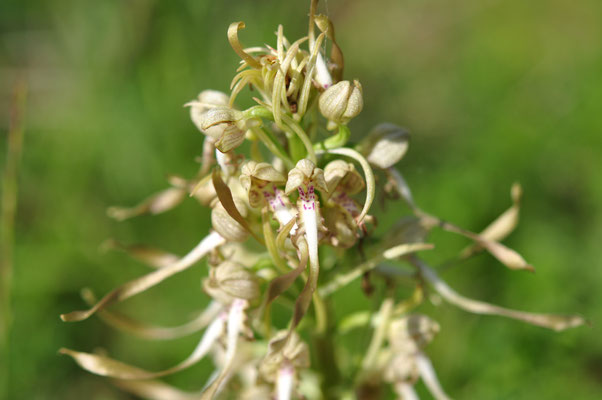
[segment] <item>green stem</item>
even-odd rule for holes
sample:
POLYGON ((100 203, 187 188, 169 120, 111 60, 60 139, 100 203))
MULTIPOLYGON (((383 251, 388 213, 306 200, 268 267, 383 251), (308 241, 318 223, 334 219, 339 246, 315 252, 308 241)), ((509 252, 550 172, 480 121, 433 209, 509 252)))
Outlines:
POLYGON ((315 152, 313 145, 311 141, 305 132, 297 122, 292 118, 287 115, 283 114, 282 119, 284 122, 283 127, 286 129, 292 130, 292 132, 296 134, 303 143, 307 151, 307 155, 310 160, 315 164, 317 164, 317 160, 315 152))
POLYGON ((340 399, 341 375, 335 353, 336 345, 334 341, 336 330, 333 324, 335 318, 328 318, 332 310, 324 304, 324 310, 326 321, 325 330, 324 332, 313 335, 313 340, 316 352, 314 353, 317 359, 315 364, 320 371, 322 379, 322 392, 324 400, 333 400, 340 399), (330 326, 328 323, 330 320, 330 326))
POLYGON ((251 129, 252 133, 258 137, 266 146, 273 154, 280 158, 284 161, 288 168, 293 168, 294 164, 293 162, 279 143, 271 138, 270 138, 268 134, 258 127, 252 127, 251 129))
MULTIPOLYGON (((312 162, 316 163, 317 161, 312 143, 308 136, 298 123, 291 117, 283 113, 280 118, 284 121, 282 128, 288 133, 293 136, 296 136, 300 139, 306 150, 309 158, 312 162)), ((254 106, 242 112, 245 118, 262 118, 274 120, 274 115, 266 106, 254 106)), ((275 154, 282 158, 277 152, 273 151, 266 142, 266 146, 275 154)), ((261 140, 265 142, 260 135, 257 135, 261 140)), ((285 150, 280 146, 282 154, 285 150)), ((256 134, 256 128, 251 130, 256 134)), ((298 153, 295 149, 294 153, 298 153)), ((294 148, 294 145, 290 146, 294 148)))
POLYGON ((316 321, 316 325, 315 329, 316 333, 320 335, 325 333, 328 325, 328 319, 326 306, 322 298, 316 290, 313 295, 313 302, 315 313, 316 321))
POLYGON ((253 118, 257 118, 268 119, 272 121, 274 120, 274 117, 272 113, 268 108, 264 106, 257 105, 252 107, 242 112, 245 119, 253 118))
POLYGON ((325 150, 334 149, 345 146, 350 136, 350 132, 349 128, 345 125, 339 125, 339 129, 337 133, 321 142, 314 145, 315 150, 325 150))
POLYGON ((286 267, 286 263, 279 254, 273 232, 270 224, 269 219, 268 211, 266 206, 262 211, 262 222, 263 232, 267 249, 269 253, 274 264, 281 273, 286 273, 291 271, 286 267))
POLYGON ((287 139, 288 141, 289 153, 294 161, 296 162, 306 157, 307 152, 303 143, 295 133, 291 132, 286 132, 287 139))

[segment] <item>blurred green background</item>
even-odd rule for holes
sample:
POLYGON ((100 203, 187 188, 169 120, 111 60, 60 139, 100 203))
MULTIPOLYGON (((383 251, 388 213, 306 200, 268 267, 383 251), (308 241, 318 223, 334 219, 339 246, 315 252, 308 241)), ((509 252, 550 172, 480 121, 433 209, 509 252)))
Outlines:
MULTIPOLYGON (((480 230, 510 205, 509 188, 513 181, 522 182, 525 192, 520 226, 506 241, 538 269, 535 274, 509 271, 486 254, 445 272, 442 277, 464 295, 515 308, 538 312, 579 313, 591 319, 593 326, 557 333, 497 317, 474 316, 444 304, 427 310, 440 322, 442 331, 428 350, 445 389, 456 399, 602 399, 602 343, 598 324, 602 317, 601 290, 602 176, 602 3, 598 0, 458 0, 404 0, 352 1, 330 0, 320 8, 333 19, 346 60, 346 79, 358 78, 364 86, 365 109, 350 128, 358 138, 377 122, 388 121, 408 127, 413 134, 410 151, 400 165, 420 205, 426 210, 474 231, 480 230)), ((78 290, 88 285, 99 295, 147 270, 121 254, 99 252, 99 245, 110 236, 126 242, 143 242, 182 254, 208 231, 208 212, 191 200, 168 214, 117 223, 105 217, 108 205, 131 205, 166 186, 166 174, 194 175, 202 139, 182 105, 207 88, 226 91, 238 62, 224 35, 230 22, 244 20, 248 27, 240 36, 244 44, 275 43, 273 32, 281 22, 289 39, 306 33, 308 1, 150 1, 2 0, 0 7, 0 100, 1 162, 5 162, 10 93, 19 76, 28 82, 26 127, 20 176, 12 291, 13 322, 8 359, 8 382, 3 391, 7 399, 127 399, 103 379, 80 370, 72 360, 56 353, 63 346, 86 352, 102 346, 117 358, 151 369, 161 369, 182 360, 194 345, 195 336, 171 342, 144 342, 110 330, 95 318, 76 324, 61 323, 58 314, 82 308, 78 290)), ((204 268, 196 267, 170 279, 162 285, 119 306, 122 310, 158 324, 178 324, 207 301, 198 286, 204 268)), ((436 264, 467 244, 460 238, 438 233, 433 238, 439 250, 428 258, 436 264)), ((168 379, 186 389, 198 389, 206 380, 209 362, 168 379)), ((342 316, 359 301, 343 302, 336 312, 342 316)), ((387 210, 390 217, 408 213, 401 207, 387 210)), ((349 298, 360 298, 357 285, 345 292, 349 298)))

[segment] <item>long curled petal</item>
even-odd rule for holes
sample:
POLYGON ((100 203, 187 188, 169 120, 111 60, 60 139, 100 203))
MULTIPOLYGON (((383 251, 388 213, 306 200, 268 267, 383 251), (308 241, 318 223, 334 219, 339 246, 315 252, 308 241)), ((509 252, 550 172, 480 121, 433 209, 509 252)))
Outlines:
POLYGON ((238 36, 238 31, 245 28, 244 22, 235 22, 229 25, 227 36, 231 46, 233 49, 239 56, 244 61, 251 67, 257 69, 261 69, 261 64, 254 57, 249 54, 245 52, 239 41, 238 36))
POLYGON ((173 275, 186 269, 194 264, 215 248, 225 243, 225 239, 216 232, 212 232, 185 256, 176 262, 133 280, 117 288, 106 295, 90 309, 81 311, 74 311, 70 313, 60 315, 61 319, 68 322, 85 320, 98 311, 113 303, 125 300, 152 287, 173 275))
MULTIPOLYGON (((217 315, 223 306, 216 302, 211 302, 208 307, 198 314, 195 318, 188 322, 181 325, 168 327, 152 325, 136 320, 117 312, 113 312, 106 310, 101 310, 98 314, 101 319, 110 326, 116 329, 147 340, 170 340, 184 337, 199 331, 206 327, 217 315)), ((88 289, 82 290, 82 296, 88 305, 93 305, 97 301, 93 293, 88 289)))
POLYGON ((509 309, 495 305, 467 298, 457 293, 440 278, 438 276, 435 271, 420 260, 414 259, 414 263, 419 269, 422 275, 446 301, 459 307, 467 311, 478 314, 498 315, 519 320, 531 324, 559 331, 578 326, 583 325, 586 321, 583 317, 574 315, 565 315, 539 314, 509 309))
POLYGON ((110 207, 107 211, 108 216, 117 220, 122 221, 137 216, 145 214, 149 214, 153 215, 160 214, 169 210, 181 203, 186 196, 186 190, 182 188, 171 187, 159 192, 144 200, 139 204, 131 208, 123 207, 110 207))
POLYGON ((156 378, 172 374, 187 368, 195 364, 203 358, 209 351, 213 345, 221 335, 224 329, 225 321, 225 316, 219 317, 210 325, 197 346, 191 355, 179 364, 171 368, 162 371, 152 372, 132 366, 105 356, 88 353, 79 352, 64 348, 59 350, 59 353, 71 356, 81 367, 90 372, 95 374, 119 379, 138 380, 143 380, 156 378))
POLYGON ((244 310, 248 307, 248 303, 246 300, 236 299, 232 304, 228 315, 227 326, 227 336, 225 360, 223 367, 219 374, 211 383, 203 393, 200 400, 209 400, 214 398, 221 389, 222 384, 229 374, 234 362, 237 349, 238 337, 243 328, 244 320, 244 310))
MULTIPOLYGON (((497 241, 504 239, 514 230, 517 225, 519 220, 520 202, 522 195, 522 189, 520 184, 516 183, 511 187, 512 206, 503 213, 484 229, 480 234, 480 236, 488 240, 497 241)), ((463 250, 460 255, 462 259, 467 258, 483 248, 477 244, 473 244, 473 245, 463 250)))
POLYGON ((102 248, 108 250, 118 250, 124 252, 134 259, 143 263, 152 268, 158 269, 174 263, 180 258, 177 255, 155 248, 146 245, 136 244, 128 245, 113 239, 109 239, 103 243, 102 248))

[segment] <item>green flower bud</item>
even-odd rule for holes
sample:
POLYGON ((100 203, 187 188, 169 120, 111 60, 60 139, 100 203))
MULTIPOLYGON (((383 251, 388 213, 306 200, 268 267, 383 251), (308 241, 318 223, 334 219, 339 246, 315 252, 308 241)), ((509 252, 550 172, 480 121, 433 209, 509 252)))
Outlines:
POLYGON ((380 168, 385 169, 390 167, 397 163, 404 156, 408 149, 409 132, 405 129, 390 123, 383 123, 376 126, 360 144, 358 149, 366 158, 370 163, 380 168))
POLYGON ((325 90, 320 96, 319 101, 319 108, 323 116, 329 120, 339 124, 346 124, 361 112, 363 105, 362 88, 360 83, 356 79, 352 83, 348 81, 341 81, 325 90))
POLYGON ((203 289, 213 298, 224 304, 229 304, 236 298, 252 301, 256 299, 260 296, 259 284, 256 277, 242 265, 231 261, 224 261, 216 267, 212 268, 210 274, 210 278, 203 280, 203 289))

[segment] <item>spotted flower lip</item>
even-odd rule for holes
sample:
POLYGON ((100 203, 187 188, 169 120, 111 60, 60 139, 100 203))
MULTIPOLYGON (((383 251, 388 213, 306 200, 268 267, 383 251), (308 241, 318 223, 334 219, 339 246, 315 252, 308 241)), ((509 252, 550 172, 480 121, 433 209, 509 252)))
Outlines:
MULTIPOLYGON (((520 254, 500 242, 517 227, 522 189, 515 184, 511 191, 512 205, 480 233, 474 233, 423 211, 414 199, 408 183, 395 166, 408 150, 408 131, 390 123, 379 124, 356 145, 351 144, 352 130, 347 124, 361 112, 364 103, 361 83, 343 79, 343 54, 335 39, 333 23, 327 16, 317 14, 317 0, 310 0, 308 36, 289 41, 282 25, 277 27, 275 44, 243 47, 239 35, 245 23, 232 22, 227 34, 231 47, 241 60, 228 93, 205 89, 189 104, 192 123, 205 135, 197 174, 190 178, 170 177, 169 187, 131 207, 113 207, 107 213, 118 221, 145 214, 164 214, 193 196, 204 208, 212 223, 208 233, 182 257, 167 249, 109 241, 105 248, 116 249, 151 268, 149 272, 120 286, 98 300, 90 289, 81 293, 89 308, 60 315, 63 321, 83 321, 96 314, 112 327, 145 339, 164 341, 197 334, 199 342, 186 359, 168 369, 150 371, 124 363, 107 355, 64 349, 59 350, 89 372, 111 378, 111 383, 137 396, 159 400, 223 398, 322 399, 321 389, 331 392, 327 395, 348 398, 386 383, 402 399, 416 399, 415 383, 420 380, 437 400, 449 399, 438 379, 427 347, 442 327, 429 316, 414 312, 424 301, 427 288, 440 295, 441 300, 471 313, 501 316, 559 331, 586 323, 581 316, 541 314, 510 309, 468 298, 456 292, 418 254, 436 247, 427 241, 430 232, 438 228, 471 241, 454 262, 485 251, 511 270, 532 270, 520 254), (191 320, 169 327, 135 319, 110 307, 152 288, 177 273, 196 267, 203 271, 199 292, 210 304, 191 320), (197 392, 188 392, 155 380, 192 366, 210 355, 216 368, 197 392), (376 309, 358 309, 335 321, 331 319, 341 297, 332 295, 345 287, 351 295, 364 296, 350 284, 361 279, 363 292, 381 305, 376 309), (393 193, 409 206, 408 215, 377 233, 374 202, 388 206, 393 193), (341 336, 359 327, 371 337, 367 346, 343 347, 341 336), (255 105, 240 111, 234 103, 250 87, 255 105), (343 358, 350 360, 354 366, 340 368, 343 358), (415 287, 411 296, 399 287, 415 287), (286 319, 273 317, 275 307, 286 319)), ((149 306, 169 299, 147 297, 149 306)))

